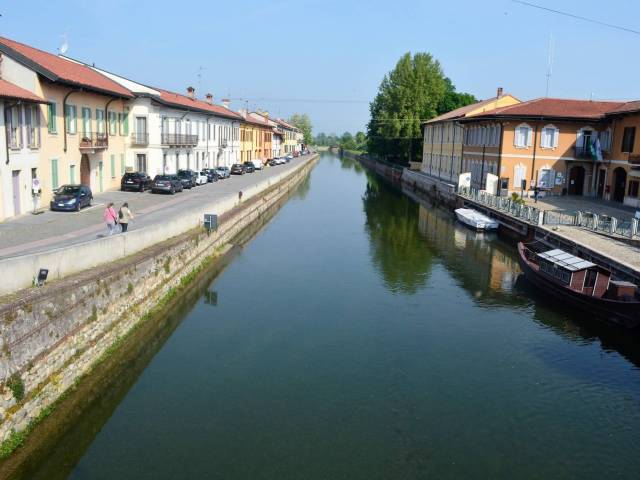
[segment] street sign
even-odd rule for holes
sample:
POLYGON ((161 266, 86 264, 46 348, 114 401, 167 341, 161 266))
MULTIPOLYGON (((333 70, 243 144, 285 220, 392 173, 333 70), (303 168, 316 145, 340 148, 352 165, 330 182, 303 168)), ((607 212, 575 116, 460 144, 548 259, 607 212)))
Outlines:
POLYGON ((213 231, 217 230, 218 226, 218 216, 215 214, 204 214, 204 227, 209 231, 213 231))

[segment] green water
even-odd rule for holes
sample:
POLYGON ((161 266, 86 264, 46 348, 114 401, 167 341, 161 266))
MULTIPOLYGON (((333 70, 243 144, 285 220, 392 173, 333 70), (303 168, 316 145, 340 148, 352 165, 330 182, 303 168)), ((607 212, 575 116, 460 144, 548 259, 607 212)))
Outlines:
POLYGON ((602 328, 533 292, 519 277, 513 246, 494 237, 475 234, 454 223, 449 212, 415 201, 361 169, 356 163, 326 153, 307 181, 275 217, 213 280, 207 280, 177 311, 143 361, 124 366, 119 388, 104 394, 93 415, 85 415, 28 478, 119 479, 459 479, 640 478, 640 374, 636 340, 602 328))

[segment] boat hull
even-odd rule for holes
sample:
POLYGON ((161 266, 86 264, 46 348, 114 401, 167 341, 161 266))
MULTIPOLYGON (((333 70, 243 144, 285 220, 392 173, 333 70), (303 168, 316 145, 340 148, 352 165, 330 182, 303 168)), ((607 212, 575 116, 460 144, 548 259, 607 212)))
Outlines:
POLYGON ((525 256, 524 247, 520 242, 518 248, 518 261, 526 279, 532 284, 544 292, 565 303, 569 303, 579 309, 589 313, 595 317, 628 329, 637 329, 640 325, 640 302, 635 301, 627 302, 595 297, 580 293, 565 287, 540 273, 525 256))
POLYGON ((497 230, 499 225, 496 221, 471 209, 461 208, 455 210, 456 219, 469 228, 476 231, 490 231, 497 230))

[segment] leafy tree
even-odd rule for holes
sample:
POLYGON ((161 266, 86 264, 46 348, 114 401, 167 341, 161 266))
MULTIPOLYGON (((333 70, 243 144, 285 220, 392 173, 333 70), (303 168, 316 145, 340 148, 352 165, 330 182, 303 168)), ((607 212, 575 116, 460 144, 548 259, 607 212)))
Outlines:
POLYGON ((327 144, 327 137, 325 133, 321 132, 315 138, 313 142, 313 144, 320 146, 326 146, 327 144))
POLYGON ((474 103, 478 101, 473 95, 466 93, 461 93, 457 92, 455 87, 449 78, 447 77, 444 79, 446 88, 445 93, 438 106, 438 115, 445 113, 470 104, 474 103))
POLYGON ((295 113, 289 118, 288 122, 301 130, 304 136, 304 143, 308 145, 313 142, 312 125, 309 116, 306 114, 301 114, 295 113))
POLYGON ((356 148, 359 150, 366 150, 367 146, 367 138, 365 134, 360 131, 356 133, 355 138, 356 148))
POLYGON ((466 94, 456 92, 450 80, 445 77, 438 61, 429 54, 420 52, 413 55, 407 53, 402 56, 393 70, 384 77, 379 87, 378 93, 370 105, 370 120, 367 127, 368 149, 370 153, 393 162, 406 165, 410 161, 421 161, 422 133, 421 123, 441 113, 451 105, 470 101, 472 97, 466 94))
POLYGON ((342 149, 347 150, 355 150, 356 148, 356 143, 352 134, 348 132, 344 132, 340 139, 340 140, 339 144, 342 149))

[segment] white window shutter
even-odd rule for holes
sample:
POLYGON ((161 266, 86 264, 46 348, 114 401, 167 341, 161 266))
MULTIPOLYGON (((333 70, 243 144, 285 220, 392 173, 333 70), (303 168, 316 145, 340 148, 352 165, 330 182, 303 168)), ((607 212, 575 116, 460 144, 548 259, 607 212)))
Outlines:
POLYGON ((583 132, 584 131, 580 130, 577 132, 576 145, 579 148, 583 146, 583 140, 584 142, 583 136, 583 132))
POLYGON ((514 132, 514 146, 519 146, 519 139, 521 128, 517 126, 514 132))
POLYGON ((542 148, 546 148, 548 146, 547 129, 545 128, 543 128, 541 132, 540 145, 542 148))
POLYGON ((527 146, 531 146, 532 144, 532 140, 533 134, 532 129, 528 128, 525 129, 527 135, 527 139, 526 141, 527 146))
POLYGON ((556 127, 553 131, 553 136, 551 144, 551 146, 555 148, 558 146, 559 138, 559 129, 557 128, 556 127))

